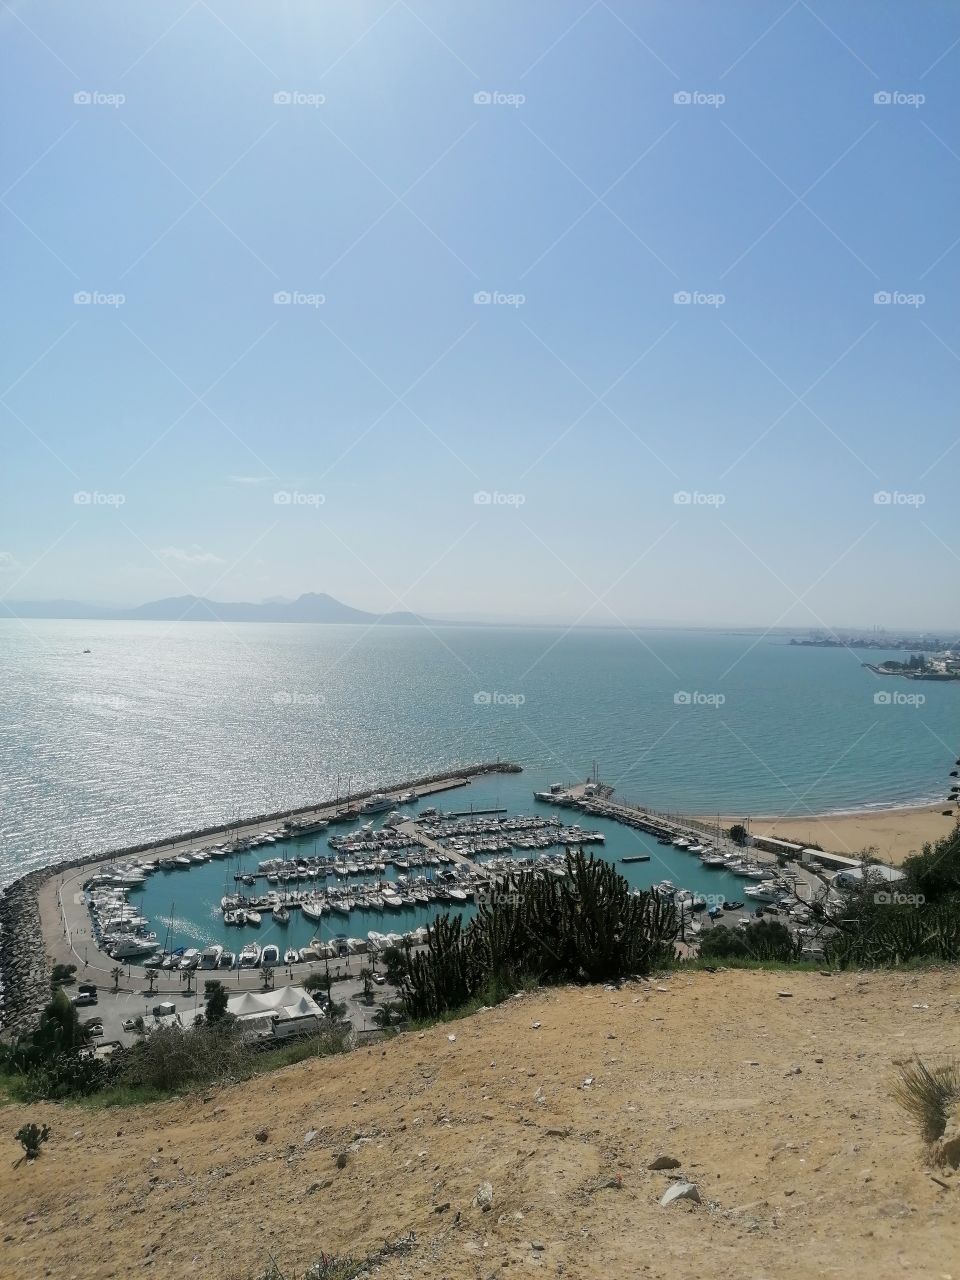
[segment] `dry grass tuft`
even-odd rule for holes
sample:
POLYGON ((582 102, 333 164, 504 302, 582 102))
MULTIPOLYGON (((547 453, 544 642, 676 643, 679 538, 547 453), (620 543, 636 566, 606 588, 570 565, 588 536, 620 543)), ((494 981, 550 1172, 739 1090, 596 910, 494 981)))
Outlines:
POLYGON ((901 1107, 919 1124, 924 1142, 935 1143, 944 1133, 950 1108, 960 1100, 960 1065, 953 1061, 930 1069, 920 1059, 899 1068, 899 1080, 894 1090, 894 1097, 901 1107))

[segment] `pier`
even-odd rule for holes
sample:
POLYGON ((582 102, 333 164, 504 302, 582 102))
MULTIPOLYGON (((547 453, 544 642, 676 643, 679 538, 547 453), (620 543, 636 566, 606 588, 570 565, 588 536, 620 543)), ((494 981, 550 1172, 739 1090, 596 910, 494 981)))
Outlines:
POLYGON ((454 849, 445 847, 421 831, 415 819, 399 824, 396 829, 400 834, 409 836, 424 848, 437 856, 452 860, 456 865, 475 872, 480 872, 480 867, 472 859, 454 849))

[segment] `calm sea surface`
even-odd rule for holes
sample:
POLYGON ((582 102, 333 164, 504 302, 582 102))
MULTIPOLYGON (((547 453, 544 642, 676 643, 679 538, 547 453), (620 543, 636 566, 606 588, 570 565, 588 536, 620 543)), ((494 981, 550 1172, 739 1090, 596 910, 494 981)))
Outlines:
MULTIPOLYGON (((455 628, 450 629, 242 624, 0 621, 0 884, 34 867, 244 815, 305 803, 354 789, 499 756, 523 763, 525 773, 482 781, 439 802, 448 809, 498 802, 516 812, 533 811, 532 789, 587 776, 593 760, 621 797, 669 810, 706 813, 805 813, 925 801, 941 797, 960 742, 960 686, 877 679, 859 665, 868 653, 792 648, 778 638, 711 633, 455 628), (920 693, 922 706, 896 699, 920 693)), ((606 846, 610 853, 633 852, 641 837, 612 825, 606 846)), ((717 880, 687 858, 680 882, 705 890, 717 880)), ((636 884, 672 874, 657 861, 633 869, 636 884)), ((215 876, 222 885, 224 863, 186 874, 215 876)), ((163 890, 168 915, 176 894, 163 890)))

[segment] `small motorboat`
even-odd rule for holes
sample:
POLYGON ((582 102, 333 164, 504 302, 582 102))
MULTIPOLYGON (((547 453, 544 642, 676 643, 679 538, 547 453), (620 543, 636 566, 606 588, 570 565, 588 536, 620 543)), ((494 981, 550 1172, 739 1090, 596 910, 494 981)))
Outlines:
POLYGON ((261 954, 261 964, 263 967, 277 965, 280 960, 280 955, 279 948, 274 944, 269 944, 263 947, 261 954))
POLYGON ((273 910, 273 919, 277 924, 285 925, 289 923, 290 915, 286 907, 282 905, 273 910))
POLYGON ((284 964, 291 965, 299 962, 300 958, 299 952, 289 947, 284 953, 284 964))
POLYGON ((261 920, 261 914, 255 910, 248 910, 241 914, 243 914, 245 918, 244 923, 259 927, 261 920))

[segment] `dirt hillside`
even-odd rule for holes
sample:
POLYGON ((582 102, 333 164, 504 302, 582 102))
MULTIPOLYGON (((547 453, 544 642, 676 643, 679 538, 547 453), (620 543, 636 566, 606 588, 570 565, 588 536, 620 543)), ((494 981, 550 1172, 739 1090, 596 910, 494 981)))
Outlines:
POLYGON ((0 1107, 0 1277, 28 1278, 194 1277, 246 1280, 273 1256, 290 1272, 329 1252, 364 1254, 414 1232, 415 1247, 387 1255, 374 1273, 383 1280, 543 1276, 598 1280, 700 1277, 765 1280, 831 1276, 960 1280, 960 1175, 934 1183, 910 1123, 889 1096, 896 1062, 917 1052, 932 1062, 960 1052, 960 973, 945 971, 926 975, 698 974, 611 989, 572 989, 528 995, 475 1017, 335 1059, 300 1065, 243 1085, 152 1107, 104 1111, 49 1105, 0 1107), (13 1167, 21 1150, 11 1136, 26 1118, 50 1124, 52 1135, 37 1162, 13 1167), (679 1172, 698 1185, 703 1202, 657 1203, 679 1172), (660 1154, 680 1161, 679 1171, 650 1171, 646 1166, 660 1154), (493 1188, 489 1211, 473 1203, 483 1183, 493 1188))

